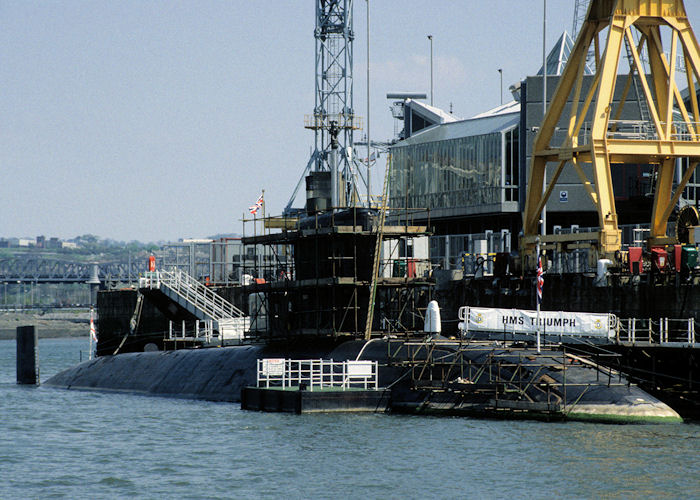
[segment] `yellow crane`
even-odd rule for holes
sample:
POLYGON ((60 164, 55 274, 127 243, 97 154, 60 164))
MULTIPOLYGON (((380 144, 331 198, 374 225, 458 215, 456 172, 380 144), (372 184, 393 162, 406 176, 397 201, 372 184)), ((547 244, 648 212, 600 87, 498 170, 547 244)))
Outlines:
POLYGON ((621 164, 647 164, 655 166, 658 172, 655 184, 649 246, 674 243, 676 239, 667 237, 667 221, 700 159, 700 113, 695 88, 700 79, 700 48, 689 22, 683 0, 591 0, 584 23, 580 30, 572 53, 561 77, 534 143, 520 246, 524 266, 531 269, 535 264, 534 254, 537 238, 546 245, 584 246, 590 241, 598 256, 612 258, 622 246, 612 182, 612 169, 621 164), (574 168, 598 213, 599 233, 537 236, 540 215, 562 172, 568 165, 574 168), (620 117, 634 78, 639 78, 649 113, 649 124, 625 122, 620 117), (620 56, 625 44, 630 52, 630 72, 618 104, 614 100, 620 56), (690 110, 684 103, 676 82, 678 58, 684 59, 685 75, 690 93, 690 110), (584 84, 586 57, 591 47, 595 55, 595 75, 590 86, 584 84), (673 185, 676 162, 678 158, 689 158, 688 165, 674 193, 673 185), (646 46, 650 70, 647 75, 639 55, 646 46), (670 58, 666 57, 662 42, 663 34, 668 38, 670 33, 670 58), (555 145, 553 138, 560 128, 566 137, 555 145), (678 109, 680 118, 674 119, 674 108, 678 109), (638 31, 639 43, 635 43, 634 30, 638 31))

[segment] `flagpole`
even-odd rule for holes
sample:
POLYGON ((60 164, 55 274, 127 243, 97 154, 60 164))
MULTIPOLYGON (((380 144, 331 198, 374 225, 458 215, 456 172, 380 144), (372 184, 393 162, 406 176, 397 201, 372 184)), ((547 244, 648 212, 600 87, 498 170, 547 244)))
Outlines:
POLYGON ((242 269, 239 275, 239 281, 243 286, 243 275, 246 274, 246 261, 245 257, 246 255, 245 250, 243 245, 243 241, 245 238, 245 224, 246 226, 245 212, 243 212, 242 217, 242 237, 240 249, 240 262, 242 265, 242 269))
POLYGON ((93 344, 93 331, 94 327, 93 318, 93 309, 94 308, 90 307, 90 322, 89 343, 89 360, 93 359, 92 358, 93 344))
MULTIPOLYGON (((254 228, 253 233, 254 243, 254 272, 257 278, 258 276, 258 264, 257 247, 258 243, 255 240, 257 236, 257 214, 258 210, 262 208, 262 235, 265 236, 265 225, 264 227, 265 219, 264 194, 264 190, 262 190, 262 194, 256 201, 255 205, 249 207, 249 211, 253 216, 253 220, 254 228)), ((244 220, 245 223, 245 217, 244 220)))
MULTIPOLYGON (((262 191, 261 197, 262 203, 261 207, 262 209, 262 235, 265 236, 265 201, 264 197, 265 191, 263 188, 262 191)), ((266 262, 266 258, 268 251, 268 246, 263 246, 263 253, 262 260, 263 258, 262 269, 263 278, 264 277, 265 271, 266 262)))
POLYGON ((541 351, 541 343, 540 332, 541 328, 540 323, 540 312, 539 283, 539 274, 541 269, 540 264, 540 240, 539 236, 536 240, 536 251, 538 270, 537 269, 536 288, 536 301, 537 305, 536 310, 536 323, 537 327, 536 334, 536 338, 537 352, 540 353, 541 351))

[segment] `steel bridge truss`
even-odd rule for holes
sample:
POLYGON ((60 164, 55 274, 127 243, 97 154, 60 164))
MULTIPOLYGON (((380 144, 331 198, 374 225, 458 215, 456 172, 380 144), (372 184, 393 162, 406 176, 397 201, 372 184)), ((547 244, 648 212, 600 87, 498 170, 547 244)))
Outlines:
POLYGON ((143 266, 141 262, 132 263, 130 270, 128 263, 118 262, 96 263, 84 263, 45 259, 40 257, 0 260, 0 282, 15 283, 87 283, 92 281, 96 284, 96 278, 103 284, 136 282, 143 266))

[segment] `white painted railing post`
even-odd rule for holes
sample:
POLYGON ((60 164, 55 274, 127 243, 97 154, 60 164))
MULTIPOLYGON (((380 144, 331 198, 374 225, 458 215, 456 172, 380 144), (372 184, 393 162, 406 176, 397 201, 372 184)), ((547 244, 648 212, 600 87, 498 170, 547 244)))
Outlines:
POLYGON ((690 318, 691 324, 691 344, 695 344, 695 322, 694 318, 690 318))
POLYGON ((632 342, 632 326, 634 319, 632 318, 627 318, 627 342, 632 342))
POLYGON ((378 361, 375 361, 374 364, 374 371, 375 385, 375 389, 378 389, 378 361))
POLYGON ((342 369, 343 378, 343 382, 342 385, 344 391, 349 382, 347 372, 347 362, 343 362, 342 369))
POLYGON ((632 318, 631 337, 631 342, 634 343, 635 343, 636 339, 636 318, 632 318))
POLYGON ((692 338, 692 334, 693 318, 688 318, 687 331, 687 339, 689 344, 693 343, 692 342, 691 340, 692 338))

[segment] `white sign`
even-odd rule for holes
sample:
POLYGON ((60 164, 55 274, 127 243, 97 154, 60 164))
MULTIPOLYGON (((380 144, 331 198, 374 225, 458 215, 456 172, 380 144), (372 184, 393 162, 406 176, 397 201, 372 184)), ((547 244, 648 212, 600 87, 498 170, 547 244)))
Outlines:
MULTIPOLYGON (((535 334, 537 330, 537 311, 510 309, 461 307, 459 311, 460 322, 459 328, 464 331, 502 332, 524 334, 535 334)), ((539 321, 541 332, 547 334, 557 334, 573 336, 586 336, 614 338, 616 319, 614 315, 573 312, 563 312, 541 311, 539 321)))
POLYGON ((372 368, 374 363, 371 361, 353 361, 347 360, 347 375, 353 377, 371 377, 373 372, 372 368))
POLYGON ((268 358, 262 360, 262 370, 261 375, 266 376, 280 376, 284 375, 285 369, 285 358, 268 358))

